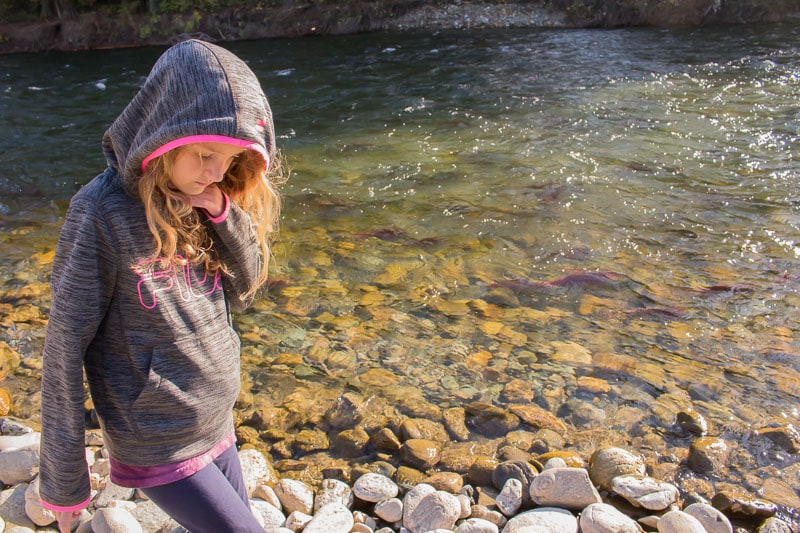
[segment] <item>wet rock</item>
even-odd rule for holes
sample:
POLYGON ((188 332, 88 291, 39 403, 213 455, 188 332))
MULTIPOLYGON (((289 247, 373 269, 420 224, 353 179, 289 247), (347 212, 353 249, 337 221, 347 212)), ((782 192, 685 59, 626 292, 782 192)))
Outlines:
POLYGON ((463 486, 463 479, 461 475, 453 472, 437 472, 421 481, 432 486, 437 490, 442 490, 454 494, 459 493, 463 486))
POLYGON ((336 479, 325 479, 322 482, 314 500, 314 513, 326 505, 332 503, 337 503, 349 508, 354 504, 354 492, 347 483, 336 479))
POLYGON ((497 460, 489 456, 477 456, 474 460, 468 470, 467 475, 468 479, 474 484, 480 486, 493 486, 493 478, 494 472, 499 463, 497 460))
POLYGON ((692 516, 682 511, 674 510, 676 511, 669 511, 659 518, 657 525, 658 533, 707 533, 701 522, 692 516))
POLYGON ((400 458, 406 463, 414 467, 422 470, 426 470, 436 465, 439 461, 441 457, 441 448, 438 442, 426 439, 409 439, 404 442, 400 450, 400 458))
POLYGON ((301 481, 287 478, 282 478, 274 486, 274 490, 281 503, 285 513, 290 514, 295 511, 299 511, 310 515, 313 511, 314 492, 311 486, 301 481))
POLYGON ((371 437, 371 441, 378 449, 393 452, 398 451, 402 445, 396 434, 390 428, 383 428, 371 437))
POLYGON ((568 430, 568 426, 555 415, 549 411, 537 406, 516 404, 509 407, 510 412, 517 416, 526 424, 536 428, 545 429, 549 429, 559 434, 565 434, 568 430))
POLYGON ((487 520, 479 518, 469 518, 460 523, 455 530, 455 533, 498 533, 499 529, 497 525, 487 520))
POLYGON ((380 519, 390 523, 394 523, 400 521, 403 515, 403 504, 401 500, 397 498, 389 498, 376 503, 373 509, 375 513, 380 519))
POLYGON ((796 453, 800 452, 800 433, 791 425, 774 428, 763 428, 756 431, 757 436, 768 438, 774 445, 789 453, 796 453))
POLYGON ((451 408, 443 411, 443 418, 445 427, 448 433, 454 440, 463 442, 469 439, 470 432, 466 425, 466 414, 464 408, 451 408))
MULTIPOLYGON (((522 486, 526 488, 530 486, 537 473, 531 464, 525 461, 504 461, 496 466, 492 472, 492 483, 495 488, 501 489, 509 479, 516 479, 520 481, 522 486)), ((523 505, 529 506, 532 502, 530 495, 528 490, 523 490, 523 505)))
POLYGON ((584 462, 582 457, 575 452, 569 451, 553 451, 539 455, 536 459, 537 462, 542 465, 547 463, 553 459, 559 459, 563 461, 565 466, 576 468, 584 468, 584 462))
POLYGON ((303 530, 303 533, 349 533, 354 525, 354 520, 353 515, 347 507, 337 503, 332 503, 323 507, 314 516, 303 530))
POLYGON ((404 514, 403 525, 413 533, 422 533, 431 531, 436 529, 453 530, 461 512, 461 503, 454 495, 441 491, 434 491, 422 497, 408 514, 404 514))
POLYGON ((631 475, 642 477, 645 475, 645 465, 641 456, 635 455, 623 449, 614 447, 607 447, 596 450, 592 455, 589 462, 589 475, 594 484, 606 490, 611 490, 613 479, 618 476, 631 475))
POLYGON ((730 455, 730 446, 722 439, 714 437, 700 437, 691 444, 688 457, 688 464, 693 471, 703 474, 713 473, 718 471, 722 471, 726 466, 730 455))
POLYGON ((758 528, 757 533, 795 533, 796 530, 788 523, 775 517, 772 517, 765 520, 758 528))
POLYGON ((549 506, 575 510, 581 509, 593 503, 598 503, 602 501, 600 496, 589 477, 588 472, 582 468, 575 468, 566 467, 562 468, 547 468, 535 477, 530 485, 530 496, 535 503, 542 506, 549 506))
POLYGON ((503 436, 518 427, 520 423, 520 418, 515 415, 489 403, 481 402, 473 402, 465 407, 467 427, 482 435, 491 438, 503 436))
POLYGON ((505 384, 501 393, 501 400, 507 403, 518 404, 529 404, 533 402, 534 398, 534 391, 529 380, 513 379, 505 384))
POLYGON ((399 492, 399 488, 397 484, 389 478, 383 475, 375 473, 368 473, 359 477, 355 482, 353 486, 353 494, 361 500, 373 503, 396 497, 399 492))
POLYGON ((581 533, 641 533, 642 529, 637 522, 611 505, 604 503, 592 503, 582 510, 580 517, 579 523, 581 533))
POLYGON ((503 486, 495 502, 497 507, 505 516, 510 517, 514 515, 522 505, 523 501, 523 484, 517 479, 513 478, 509 478, 503 486))
POLYGON ((634 506, 656 511, 664 510, 677 501, 678 495, 678 490, 674 485, 656 480, 649 477, 640 478, 635 476, 616 476, 612 481, 612 491, 622 497, 634 506))
POLYGON ((578 529, 578 522, 575 516, 567 510, 549 507, 542 507, 521 513, 510 519, 501 532, 504 533, 577 533, 578 529))
POLYGON ((425 475, 417 469, 406 466, 400 466, 397 470, 395 477, 396 482, 400 487, 407 488, 413 487, 423 482, 425 475))
POLYGON ((736 487, 729 487, 721 490, 711 499, 711 505, 726 515, 731 517, 735 517, 753 520, 754 519, 765 519, 770 517, 776 513, 779 508, 775 504, 758 499, 743 489, 736 487))
POLYGON ((699 413, 693 409, 689 408, 680 412, 677 414, 675 423, 678 428, 687 433, 699 436, 703 436, 707 434, 708 430, 708 424, 705 418, 699 413))
MULTIPOLYGON (((330 444, 326 433, 320 430, 315 429, 313 430, 305 429, 300 431, 295 435, 292 443, 294 449, 303 454, 307 454, 319 451, 327 450, 330 446, 330 444)), ((365 443, 361 443, 361 448, 365 447, 365 443)), ((368 436, 365 437, 368 441, 368 436)))
POLYGON ((368 434, 362 428, 358 427, 354 429, 341 431, 337 434, 334 439, 331 447, 334 452, 343 457, 348 458, 352 458, 359 457, 365 454, 370 438, 368 434))
POLYGON ((355 426, 361 421, 364 402, 363 398, 359 395, 351 392, 348 392, 341 395, 324 415, 324 421, 333 429, 341 430, 351 428, 355 426))
POLYGON ((426 419, 413 419, 409 418, 404 420, 401 424, 398 430, 398 435, 401 441, 412 439, 424 439, 442 442, 448 440, 448 433, 443 424, 426 419))
POLYGON ((557 413, 560 418, 578 427, 596 427, 604 423, 607 415, 603 410, 589 402, 573 398, 571 398, 561 405, 557 413))
POLYGON ((121 508, 104 508, 98 510, 94 515, 91 521, 91 525, 93 533, 142 533, 142 528, 130 512, 121 508))
POLYGON ((703 526, 708 533, 732 533, 733 529, 729 520, 721 511, 708 504, 700 502, 688 505, 683 511, 697 519, 703 526))

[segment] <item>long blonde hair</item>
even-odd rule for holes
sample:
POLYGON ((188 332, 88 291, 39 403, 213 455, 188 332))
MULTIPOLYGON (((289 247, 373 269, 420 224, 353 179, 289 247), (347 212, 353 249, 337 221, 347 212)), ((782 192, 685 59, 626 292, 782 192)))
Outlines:
MULTIPOLYGON (((148 163, 147 168, 139 181, 138 192, 144 205, 147 222, 155 244, 153 259, 181 266, 186 263, 202 264, 206 272, 212 273, 218 270, 231 275, 214 248, 212 239, 197 210, 188 203, 184 194, 170 186, 171 169, 176 157, 184 147, 169 151, 148 163)), ((279 153, 274 154, 269 170, 265 172, 263 161, 258 153, 246 149, 228 169, 223 179, 218 185, 251 219, 256 239, 259 244, 262 267, 258 278, 245 296, 251 296, 267 282, 271 239, 277 228, 282 201, 276 187, 286 179, 286 171, 279 153)))

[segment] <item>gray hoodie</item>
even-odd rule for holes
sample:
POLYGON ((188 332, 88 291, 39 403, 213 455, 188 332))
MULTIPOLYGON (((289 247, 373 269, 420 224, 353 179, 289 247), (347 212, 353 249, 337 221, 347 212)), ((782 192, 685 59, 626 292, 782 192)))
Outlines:
POLYGON ((250 302, 243 298, 261 268, 259 250, 249 217, 232 202, 228 216, 221 223, 206 222, 218 253, 232 275, 206 274, 201 266, 161 268, 152 258, 154 246, 141 201, 134 192, 144 160, 165 147, 211 136, 259 151, 267 164, 275 149, 271 110, 256 77, 243 61, 221 47, 192 39, 169 48, 158 60, 139 92, 103 136, 103 147, 109 167, 73 196, 59 239, 52 270, 52 300, 43 355, 40 495, 48 506, 67 509, 87 501, 90 487, 84 448, 84 372, 109 452, 116 461, 135 466, 161 465, 190 458, 209 449, 233 430, 232 409, 240 388, 239 342, 229 312, 245 308, 250 302))

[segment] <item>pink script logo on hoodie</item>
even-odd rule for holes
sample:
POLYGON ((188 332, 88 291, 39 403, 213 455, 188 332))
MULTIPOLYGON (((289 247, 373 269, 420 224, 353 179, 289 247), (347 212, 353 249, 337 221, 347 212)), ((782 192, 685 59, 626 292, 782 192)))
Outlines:
MULTIPOLYGON (((153 309, 157 306, 159 293, 164 297, 171 292, 177 293, 178 297, 185 301, 207 296, 221 288, 221 277, 218 271, 211 275, 207 273, 200 279, 187 262, 183 262, 183 264, 179 269, 174 263, 158 259, 140 261, 135 270, 140 278, 137 287, 140 304, 147 309, 153 309)), ((182 259, 179 255, 175 257, 182 259)))

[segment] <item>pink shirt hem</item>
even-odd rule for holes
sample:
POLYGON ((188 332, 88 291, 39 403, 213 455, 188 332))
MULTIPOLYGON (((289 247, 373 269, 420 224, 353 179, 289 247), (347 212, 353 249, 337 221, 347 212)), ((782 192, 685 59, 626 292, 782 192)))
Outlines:
POLYGON ((118 485, 131 488, 145 488, 163 485, 184 479, 197 472, 211 463, 226 450, 235 444, 236 440, 235 433, 233 431, 209 450, 197 456, 181 461, 164 465, 148 466, 137 466, 127 465, 110 458, 111 471, 110 476, 112 481, 118 485))

